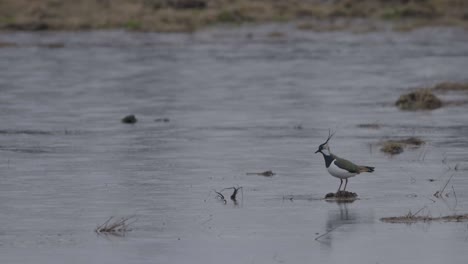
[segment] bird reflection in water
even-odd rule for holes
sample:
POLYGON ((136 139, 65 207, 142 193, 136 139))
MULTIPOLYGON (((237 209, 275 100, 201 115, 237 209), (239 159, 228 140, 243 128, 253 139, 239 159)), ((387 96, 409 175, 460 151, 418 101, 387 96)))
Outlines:
POLYGON ((347 227, 347 231, 351 231, 355 228, 354 224, 363 222, 363 219, 369 219, 373 218, 360 215, 354 210, 349 208, 354 201, 338 202, 334 201, 338 207, 338 209, 329 210, 327 218, 325 232, 316 237, 315 240, 327 245, 331 245, 333 238, 333 232, 338 229, 344 225, 350 225, 350 227, 347 227))

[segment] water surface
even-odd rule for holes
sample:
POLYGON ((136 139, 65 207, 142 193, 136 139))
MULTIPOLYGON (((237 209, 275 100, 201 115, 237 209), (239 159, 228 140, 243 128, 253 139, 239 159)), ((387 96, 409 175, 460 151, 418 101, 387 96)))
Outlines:
MULTIPOLYGON (((468 109, 466 105, 449 106, 430 112, 402 112, 392 105, 399 95, 416 87, 433 85, 442 81, 466 81, 468 64, 468 33, 455 29, 426 29, 409 33, 381 32, 362 34, 343 32, 317 33, 294 30, 290 25, 230 28, 220 28, 189 34, 161 34, 120 32, 0 33, 0 41, 18 44, 0 50, 0 263, 382 263, 466 263, 468 232, 466 223, 425 223, 410 225, 381 223, 380 217, 401 215, 427 207, 421 213, 435 216, 468 212, 468 183, 465 171, 452 168, 467 161, 468 109), (347 204, 327 203, 320 198, 338 187, 339 181, 326 173, 322 156, 313 153, 327 136, 329 127, 338 131, 330 144, 335 154, 359 163, 377 167, 375 172, 350 179, 348 189, 359 194, 360 200, 347 204), (380 153, 377 143, 386 138, 417 136, 428 142, 423 147, 392 157, 380 153), (139 219, 124 237, 96 235, 92 230, 109 217, 134 215, 139 219), (243 186, 238 205, 218 201, 213 191, 234 186, 243 186), (431 195, 441 188, 453 173, 445 199, 437 199, 431 195), (133 125, 122 124, 119 119, 128 114, 135 114, 139 121, 133 125), (278 174, 269 178, 245 173, 271 170, 278 174), (379 129, 359 128, 359 124, 378 123, 379 129), (284 32, 284 36, 270 37, 272 31, 284 32), (154 122, 158 118, 169 118, 171 122, 154 122), (332 229, 328 235, 314 239, 332 229)), ((444 94, 443 100, 464 100, 466 94, 444 94)))

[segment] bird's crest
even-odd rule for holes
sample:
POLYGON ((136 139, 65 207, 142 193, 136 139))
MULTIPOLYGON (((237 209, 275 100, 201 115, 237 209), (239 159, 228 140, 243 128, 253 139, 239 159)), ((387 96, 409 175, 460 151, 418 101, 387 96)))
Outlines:
POLYGON ((332 133, 330 128, 329 130, 329 134, 327 139, 324 144, 327 144, 329 140, 333 137, 336 132, 336 131, 332 133))

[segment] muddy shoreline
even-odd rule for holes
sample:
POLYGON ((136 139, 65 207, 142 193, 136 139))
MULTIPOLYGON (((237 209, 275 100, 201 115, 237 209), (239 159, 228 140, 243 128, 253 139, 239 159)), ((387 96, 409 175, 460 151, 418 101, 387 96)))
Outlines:
POLYGON ((380 30, 384 28, 379 25, 383 22, 390 23, 393 29, 405 31, 428 26, 454 26, 468 29, 468 3, 453 0, 445 1, 428 0, 424 1, 354 1, 350 0, 330 1, 284 1, 262 0, 253 1, 241 0, 232 1, 218 0, 118 0, 114 1, 100 0, 69 1, 43 0, 31 2, 24 0, 8 0, 0 2, 0 29, 5 30, 39 31, 62 30, 124 29, 138 31, 165 32, 191 32, 208 26, 224 24, 236 25, 248 23, 255 24, 269 22, 299 21, 297 27, 305 30, 326 31, 354 29, 356 23, 351 22, 357 20, 365 20, 366 27, 361 26, 359 30, 364 31, 380 30))

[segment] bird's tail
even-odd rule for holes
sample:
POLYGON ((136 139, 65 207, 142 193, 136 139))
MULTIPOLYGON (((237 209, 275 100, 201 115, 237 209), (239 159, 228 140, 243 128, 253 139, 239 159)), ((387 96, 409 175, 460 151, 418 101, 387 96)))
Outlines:
POLYGON ((374 172, 374 167, 364 166, 359 166, 359 172, 374 172))

